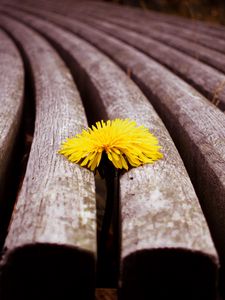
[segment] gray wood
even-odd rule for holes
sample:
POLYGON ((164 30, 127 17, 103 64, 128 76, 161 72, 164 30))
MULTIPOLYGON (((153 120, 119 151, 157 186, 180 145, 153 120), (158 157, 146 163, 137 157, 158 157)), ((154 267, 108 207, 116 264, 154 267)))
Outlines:
MULTIPOLYGON (((106 15, 109 16, 121 17, 122 19, 133 20, 138 19, 138 23, 144 21, 144 22, 153 21, 162 24, 175 25, 183 28, 192 30, 196 32, 202 33, 206 33, 208 35, 225 38, 225 26, 218 24, 204 21, 200 21, 196 19, 192 18, 190 19, 179 16, 162 13, 141 8, 128 6, 123 6, 121 10, 121 4, 117 4, 116 2, 93 1, 89 1, 75 2, 71 0, 65 0, 63 3, 60 1, 49 0, 47 1, 40 0, 37 4, 32 2, 32 5, 36 5, 37 9, 41 7, 45 9, 50 10, 57 11, 63 15, 69 14, 74 11, 82 13, 92 13, 96 10, 101 12, 102 16, 106 15)), ((5 4, 13 3, 13 5, 18 3, 12 0, 10 1, 5 1, 5 4)), ((26 0, 22 2, 24 3, 31 4, 30 0, 26 0)))
MULTIPOLYGON (((83 13, 87 12, 93 12, 96 10, 100 11, 103 15, 107 14, 109 16, 122 17, 123 19, 132 20, 138 19, 140 21, 138 23, 144 21, 146 26, 146 22, 156 23, 166 25, 174 25, 178 28, 182 28, 190 30, 195 34, 196 32, 200 34, 203 33, 212 37, 225 38, 225 26, 219 24, 202 21, 192 18, 188 19, 180 16, 172 15, 167 14, 149 10, 145 10, 142 8, 138 8, 123 6, 123 9, 121 11, 121 5, 114 3, 110 3, 95 1, 97 2, 90 1, 86 1, 81 3, 77 3, 76 9, 83 13)), ((65 6, 60 5, 60 1, 56 6, 61 12, 65 14, 68 10, 66 12, 65 6)), ((69 5, 73 8, 71 9, 76 8, 74 4, 72 5, 71 1, 67 1, 67 8, 69 5)))
MULTIPOLYGON (((139 17, 140 18, 139 22, 135 22, 137 16, 129 19, 127 20, 118 16, 107 17, 107 10, 105 15, 95 10, 91 11, 93 12, 88 11, 87 13, 93 16, 98 17, 117 24, 124 27, 142 34, 142 35, 147 36, 164 43, 192 56, 196 59, 210 65, 223 72, 225 72, 225 68, 223 62, 225 58, 224 52, 225 48, 223 44, 221 48, 223 53, 216 51, 211 47, 211 49, 203 46, 198 42, 199 40, 195 33, 189 34, 192 36, 192 40, 186 41, 182 36, 175 33, 169 32, 168 27, 170 26, 164 26, 160 23, 155 24, 150 20, 142 19, 140 15, 139 17), (163 26, 164 30, 161 30, 163 26)), ((218 45, 218 42, 214 41, 210 41, 211 45, 218 45)), ((72 16, 74 10, 69 10, 71 11, 66 13, 72 16)), ((82 16, 82 14, 79 15, 82 16)))
MULTIPOLYGON (((181 51, 189 55, 194 57, 194 58, 203 62, 225 73, 225 66, 223 62, 225 61, 225 55, 219 52, 212 49, 209 49, 193 41, 188 41, 176 35, 172 35, 152 27, 150 22, 144 22, 140 21, 135 23, 135 19, 128 21, 121 18, 115 17, 111 18, 107 18, 102 15, 100 16, 98 13, 98 17, 105 19, 110 20, 110 22, 115 23, 119 25, 142 34, 147 37, 150 37, 154 39, 181 51), (150 26, 151 30, 148 30, 150 26)), ((72 10, 70 14, 72 17, 72 10)), ((96 10, 94 16, 97 14, 96 10)))
MULTIPOLYGON (((144 14, 146 18, 147 19, 156 21, 160 23, 174 25, 179 27, 180 26, 186 29, 187 29, 200 33, 202 33, 216 37, 223 38, 224 40, 225 36, 225 26, 223 25, 208 21, 201 21, 194 18, 193 17, 189 19, 184 17, 178 16, 173 15, 173 16, 163 13, 158 13, 150 11, 145 11, 144 14)), ((137 17, 141 15, 141 13, 143 18, 143 9, 142 12, 140 10, 138 14, 136 10, 131 10, 129 14, 137 17)))
MULTIPOLYGON (((215 223, 211 223, 211 228, 215 236, 220 236, 217 246, 221 249, 225 246, 222 238, 224 226, 220 223, 224 218, 220 217, 223 212, 223 195, 224 185, 223 181, 224 157, 224 125, 225 119, 224 114, 211 104, 191 87, 160 65, 144 55, 108 36, 98 31, 84 25, 82 25, 83 31, 77 22, 67 20, 62 23, 62 19, 58 18, 58 23, 79 34, 89 40, 112 58, 126 70, 128 69, 132 70, 132 76, 142 88, 160 113, 165 119, 167 125, 173 134, 189 168, 192 171, 194 179, 203 181, 201 185, 197 185, 198 189, 203 188, 208 197, 202 197, 204 207, 209 219, 213 219, 215 223), (196 171, 196 164, 199 166, 196 171), (211 158, 215 155, 215 160, 211 158)), ((222 257, 224 252, 220 251, 222 257)))
MULTIPOLYGON (((155 295, 154 284, 147 280, 148 284, 141 286, 139 277, 139 267, 134 260, 141 262, 142 258, 146 253, 145 262, 148 267, 147 274, 144 265, 140 262, 140 267, 146 275, 146 278, 153 278, 156 270, 151 268, 150 262, 154 259, 157 263, 158 270, 163 274, 168 265, 161 264, 161 258, 168 252, 173 256, 174 252, 183 259, 176 261, 176 254, 173 258, 173 266, 170 265, 171 276, 174 280, 170 293, 174 298, 178 297, 176 281, 180 276, 184 278, 190 265, 193 273, 199 275, 189 278, 188 286, 185 282, 184 284, 189 291, 187 295, 193 292, 201 296, 206 292, 211 296, 215 291, 215 277, 217 258, 207 226, 191 183, 176 149, 163 124, 145 97, 127 76, 106 57, 90 45, 79 38, 45 21, 20 13, 16 12, 16 16, 42 33, 51 40, 73 69, 79 67, 79 77, 89 76, 88 85, 81 87, 89 91, 89 102, 95 101, 95 109, 100 110, 102 106, 108 118, 131 118, 137 120, 138 124, 142 124, 149 128, 158 137, 164 153, 164 159, 160 160, 154 164, 133 169, 121 176, 120 182, 122 222, 121 269, 121 280, 123 295, 123 299, 133 299, 139 293, 148 297, 155 295), (209 280, 210 284, 206 289, 205 280, 209 280), (197 276, 199 289, 195 291, 197 276), (134 295, 131 297, 130 292, 128 286, 134 295), (179 268, 179 264, 183 266, 181 271, 179 268), (196 264, 196 269, 192 263, 196 264)), ((111 51, 118 50, 117 55, 127 55, 131 57, 132 50, 128 47, 123 48, 122 44, 111 38, 107 39, 102 33, 98 36, 94 30, 90 30, 89 34, 96 43, 100 43, 100 36, 104 36, 104 43, 111 51)), ((83 35, 87 27, 78 23, 58 18, 59 23, 72 30, 83 35)), ((148 67, 155 68, 156 73, 166 70, 143 56, 148 67)), ((193 89, 182 82, 184 93, 190 92, 195 93, 193 89)), ((162 287, 166 286, 167 278, 163 278, 160 282, 162 287)), ((195 95, 189 97, 194 101, 195 95)), ((167 80, 173 75, 169 73, 167 80)), ((131 61, 136 64, 136 60, 131 61)))
MULTIPOLYGON (((156 12, 146 11, 142 9, 136 9, 129 7, 123 7, 121 11, 121 7, 111 3, 105 3, 89 1, 75 3, 72 1, 68 1, 63 3, 41 1, 38 5, 51 10, 57 11, 62 14, 70 14, 74 12, 81 14, 89 14, 99 15, 100 18, 119 17, 120 20, 129 20, 150 31, 157 28, 162 34, 162 32, 171 34, 171 36, 175 35, 205 46, 223 53, 225 52, 225 35, 224 26, 220 26, 214 27, 202 22, 201 24, 194 20, 186 20, 175 16, 171 17, 164 14, 157 14, 156 12), (138 19, 138 23, 134 21, 138 19)), ((29 3, 29 0, 26 2, 29 3)))
POLYGON ((35 299, 43 299, 43 297, 58 297, 70 299, 75 291, 83 290, 80 299, 94 299, 94 274, 96 250, 96 221, 94 175, 89 171, 69 162, 57 152, 61 143, 66 137, 75 135, 88 125, 81 100, 70 73, 64 63, 50 45, 40 36, 20 23, 1 15, 0 24, 14 36, 24 50, 30 62, 34 79, 36 99, 36 114, 34 138, 30 154, 24 181, 17 200, 5 246, 5 254, 2 262, 3 268, 3 299, 14 299, 15 295, 23 299, 30 299, 32 293, 36 291, 35 299), (22 282, 26 282, 26 289, 22 282))
POLYGON ((160 23, 155 23, 149 22, 148 24, 152 29, 156 29, 162 32, 168 33, 173 36, 174 35, 179 37, 185 39, 189 40, 198 44, 200 44, 208 48, 216 50, 224 54, 225 52, 225 42, 222 38, 209 35, 209 33, 204 33, 185 28, 177 25, 166 24, 160 23))
POLYGON ((23 63, 21 59, 20 55, 17 49, 14 44, 8 36, 0 28, 0 41, 1 39, 0 48, 0 104, 1 102, 0 111, 0 181, 1 183, 0 188, 0 192, 2 192, 5 173, 8 165, 13 147, 19 128, 22 112, 23 103, 24 81, 24 76, 23 63))
MULTIPOLYGON (((177 36, 171 35, 167 33, 152 28, 151 23, 145 20, 143 21, 139 15, 139 20, 137 23, 134 14, 134 18, 130 12, 126 14, 126 18, 122 18, 120 14, 117 18, 113 13, 114 9, 106 10, 99 10, 99 4, 97 8, 89 3, 88 7, 78 4, 78 6, 72 5, 71 4, 70 9, 66 9, 66 6, 59 3, 57 5, 55 3, 51 5, 51 2, 41 2, 41 7, 45 8, 48 10, 55 11, 72 17, 80 12, 80 17, 82 17, 82 14, 87 15, 109 21, 116 24, 129 29, 135 32, 141 33, 143 35, 154 39, 181 51, 193 57, 197 60, 201 61, 225 73, 225 55, 219 52, 212 49, 209 49, 195 42, 185 40, 177 36)), ((29 5, 29 0, 27 2, 29 5)))
MULTIPOLYGON (((156 90, 161 89, 161 93, 159 98, 161 102, 164 97, 166 98, 166 91, 168 94, 171 90, 171 98, 173 90, 174 96, 176 92, 180 94, 193 95, 190 99, 194 99, 193 105, 201 105, 203 110, 209 114, 209 119, 212 121, 206 123, 212 125, 211 129, 209 125, 204 128, 204 125, 200 131, 204 130, 212 130, 213 126, 216 126, 218 135, 223 134, 223 130, 220 128, 224 121, 224 115, 211 105, 205 101, 205 99, 193 89, 161 66, 160 66, 155 62, 147 58, 143 55, 110 37, 106 38, 106 35, 92 29, 83 26, 83 31, 79 30, 79 34, 84 36, 97 46, 107 53, 121 65, 126 69, 129 67, 133 74, 134 79, 144 83, 143 78, 141 81, 139 76, 136 77, 140 72, 146 75, 145 81, 149 81, 149 88, 154 85, 152 83, 150 86, 151 80, 155 79, 157 73, 164 80, 159 80, 156 85, 152 89, 153 99, 156 98, 156 90), (169 90, 166 84, 166 80, 170 81, 170 78, 172 83, 169 90), (144 62, 148 63, 149 70, 146 70, 146 67, 144 68, 144 62), (213 114, 218 116, 214 122, 212 120, 214 119, 213 114), (96 35, 91 39, 91 33, 96 35), (186 89, 190 90, 191 92, 187 93, 186 89), (158 68, 161 72, 156 73, 158 68), (155 67, 153 73, 153 67, 150 69, 151 66, 155 67), (150 76, 150 74, 154 74, 154 77, 150 76), (124 63, 122 63, 122 58, 124 59, 124 63), (101 42, 105 39, 105 43, 101 42), (126 54, 127 57, 125 61, 126 54), (142 60, 143 64, 141 64, 142 60)), ((182 105, 189 106, 191 101, 183 102, 180 99, 182 105)), ((196 115, 201 115, 197 108, 192 112, 192 115, 195 111, 196 115)), ((201 114, 205 117, 201 121, 206 121, 207 114, 203 113, 201 114)), ((178 105, 176 101, 176 97, 175 96, 172 105, 178 105)), ((191 106, 185 114, 191 113, 191 106)), ((212 135, 208 133, 209 134, 205 134, 205 139, 206 138, 212 135)), ((210 142, 211 146, 213 147, 213 141, 210 142)), ((76 31, 75 26, 71 30, 76 31)), ((220 151, 223 158, 223 151, 220 151)), ((182 113, 186 109, 182 108, 182 113)), ((219 161, 223 164, 223 159, 219 161)), ((162 108, 167 106, 164 104, 162 108)), ((70 22, 71 27, 73 22, 70 22)), ((148 87, 146 83, 145 87, 148 87)), ((197 121, 197 116, 196 117, 196 123, 197 121)))
POLYGON ((141 36, 139 34, 110 23, 96 20, 90 16, 80 15, 77 14, 75 17, 90 25, 109 34, 142 51, 162 64, 166 66, 199 90, 201 92, 210 100, 222 110, 225 111, 225 75, 209 66, 206 65, 191 57, 161 43, 147 37, 141 36))
MULTIPOLYGON (((12 208, 11 194, 8 193, 8 188, 13 189, 12 177, 15 173, 15 157, 18 152, 19 131, 23 107, 24 87, 24 74, 23 63, 19 53, 15 45, 6 33, 0 29, 0 105, 0 180, 0 248, 3 245, 12 208)), ((16 160, 20 160, 18 156, 16 160)))

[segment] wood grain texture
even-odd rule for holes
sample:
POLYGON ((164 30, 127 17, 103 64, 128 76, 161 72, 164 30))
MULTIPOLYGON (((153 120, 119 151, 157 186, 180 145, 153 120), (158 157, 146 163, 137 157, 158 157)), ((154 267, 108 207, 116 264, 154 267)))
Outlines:
POLYGON ((19 129, 22 112, 23 103, 24 83, 24 74, 23 63, 19 53, 13 42, 11 40, 1 29, 0 32, 0 41, 1 39, 0 48, 0 101, 1 105, 0 110, 0 183, 0 196, 4 186, 5 175, 6 169, 8 165, 15 140, 19 129))
POLYGON ((96 20, 95 18, 91 18, 90 15, 86 16, 84 14, 80 15, 76 14, 76 18, 80 19, 85 23, 90 25, 111 35, 140 50, 167 67, 180 77, 182 78, 195 87, 223 111, 225 110, 225 75, 211 67, 179 51, 145 36, 141 36, 133 31, 121 28, 120 26, 96 20))
MULTIPOLYGON (((172 35, 165 31, 159 30, 153 26, 151 21, 144 19, 139 15, 139 20, 140 21, 136 22, 137 15, 135 14, 126 13, 126 17, 124 18, 122 17, 121 12, 116 17, 116 13, 113 14, 114 9, 106 10, 103 14, 103 10, 97 11, 99 10, 94 7, 85 11, 84 8, 81 12, 85 15, 95 16, 97 18, 104 19, 123 27, 127 28, 142 35, 150 37, 185 53, 225 73, 225 64, 224 66, 225 55, 219 52, 212 49, 209 49, 201 45, 194 41, 188 41, 176 35, 172 35), (148 30, 150 26, 151 30, 148 30)), ((64 14, 72 16, 80 11, 78 9, 72 9, 64 11, 64 14)), ((56 10, 53 5, 51 9, 56 10)), ((60 12, 63 8, 57 11, 60 12)), ((79 14, 82 16, 82 13, 79 14)))
MULTIPOLYGON (((135 299, 138 293, 144 297, 149 297, 156 292, 151 284, 151 279, 147 285, 140 286, 138 266, 135 261, 141 261, 146 252, 145 260, 148 271, 146 278, 154 278, 155 269, 151 270, 152 257, 157 261, 158 271, 162 275, 167 266, 160 262, 165 253, 175 253, 183 259, 176 261, 176 255, 172 255, 174 272, 171 273, 175 282, 179 276, 183 276, 190 266, 193 273, 196 272, 204 280, 198 280, 199 288, 196 293, 202 296, 205 292, 205 282, 209 281, 207 292, 211 298, 215 287, 215 262, 217 265, 217 256, 204 218, 192 185, 176 149, 163 124, 145 97, 127 76, 106 57, 87 43, 68 32, 64 31, 48 22, 23 14, 16 14, 50 39, 65 58, 66 56, 71 67, 79 65, 80 76, 84 77, 83 73, 89 77, 89 83, 87 87, 90 93, 88 101, 95 101, 95 109, 99 111, 102 105, 109 118, 130 118, 147 127, 158 137, 164 153, 164 159, 152 165, 147 165, 131 170, 122 176, 120 180, 122 221, 122 243, 121 252, 122 266, 121 275, 123 295, 123 299, 135 299), (91 98, 91 90, 95 98, 91 98), (160 255, 155 256, 155 250, 160 255), (178 265, 182 266, 182 270, 179 269, 178 265), (131 290, 134 295, 130 298, 131 294, 131 290)), ((76 22, 69 21, 58 17, 58 22, 73 31, 83 35, 87 38, 91 37, 95 42, 100 44, 100 37, 104 37, 104 46, 112 51, 111 55, 115 54, 115 60, 124 55, 123 60, 127 62, 126 56, 133 52, 129 47, 123 48, 123 44, 94 31, 76 22), (115 48, 119 52, 114 52, 115 48)), ((183 284, 190 292, 194 293, 196 276, 193 281, 189 278, 188 289, 185 280, 183 284)), ((170 293, 175 299, 179 296, 176 291, 178 286, 174 283, 170 293)), ((164 72, 164 68, 153 63, 149 63, 148 67, 154 65, 158 74, 157 68, 164 72)), ((166 286, 167 277, 160 281, 162 286, 166 286)), ((137 64, 138 60, 129 60, 133 64, 137 64)), ((185 85, 188 91, 195 92, 191 88, 185 85)), ((146 272, 144 265, 140 263, 140 267, 146 272)), ((144 57, 146 64, 148 58, 144 57)), ((170 78, 170 73, 166 76, 170 78)))
MULTIPOLYGON (((125 69, 132 70, 133 77, 155 106, 158 111, 163 118, 168 128, 176 141, 178 147, 194 181, 197 189, 202 200, 202 205, 211 229, 221 260, 224 261, 224 256, 225 242, 223 238, 224 234, 224 203, 223 199, 224 191, 224 171, 225 167, 224 163, 224 124, 225 120, 224 115, 219 110, 209 103, 196 91, 166 69, 144 55, 119 42, 112 38, 84 26, 82 31, 80 26, 78 31, 78 24, 72 26, 72 22, 70 22, 70 29, 89 40, 112 58, 125 69)), ((69 27, 67 19, 65 23, 69 27)))
MULTIPOLYGON (((209 47, 210 48, 217 49, 224 52, 224 40, 220 40, 225 38, 225 28, 223 25, 210 23, 210 22, 201 21, 194 19, 188 19, 180 16, 167 14, 135 7, 127 6, 123 6, 123 9, 121 9, 121 5, 114 3, 99 1, 94 2, 92 1, 88 1, 81 3, 79 3, 75 6, 71 0, 67 1, 67 7, 70 6, 81 12, 87 13, 96 11, 96 10, 101 12, 101 17, 110 16, 120 17, 121 20, 128 20, 133 21, 137 24, 144 23, 144 28, 148 28, 148 24, 151 25, 151 31, 155 25, 160 27, 161 32, 170 31, 172 37, 176 33, 182 38, 186 38, 190 40, 195 40, 199 43, 209 47), (211 44, 212 40, 216 41, 215 43, 211 44)), ((65 9, 66 5, 64 7, 60 6, 61 13, 65 14, 69 11, 65 9)))
MULTIPOLYGON (((121 10, 121 4, 118 4, 115 2, 112 3, 104 1, 88 1, 76 2, 69 0, 65 0, 63 3, 59 1, 45 1, 41 0, 37 4, 33 3, 37 8, 43 7, 48 10, 57 11, 64 16, 73 12, 78 12, 87 14, 92 13, 96 11, 101 11, 101 17, 108 16, 115 17, 119 17, 123 19, 130 20, 138 20, 138 24, 143 21, 148 23, 149 21, 160 24, 167 25, 174 25, 182 28, 191 30, 198 33, 202 33, 215 37, 225 38, 225 26, 223 25, 199 20, 195 19, 188 19, 180 16, 167 14, 149 10, 145 10, 142 8, 127 6, 123 6, 121 10)), ((9 4, 18 5, 14 0, 9 0, 4 3, 9 4)), ((25 0, 22 4, 27 4, 31 3, 29 0, 25 0)))
MULTIPOLYGON (((196 31, 206 33, 213 36, 224 37, 225 29, 224 25, 215 23, 208 21, 202 21, 192 18, 191 19, 184 17, 176 15, 171 15, 164 13, 160 13, 148 10, 143 11, 143 9, 132 9, 129 8, 129 13, 126 9, 127 14, 131 14, 134 16, 138 17, 142 16, 142 18, 147 18, 145 19, 153 20, 158 22, 167 24, 171 24, 196 31)), ((120 8, 118 7, 117 11, 120 8)))
POLYGON ((225 57, 224 54, 219 52, 212 49, 209 49, 199 44, 194 41, 188 41, 176 35, 172 35, 165 32, 161 30, 158 30, 152 26, 150 22, 148 24, 151 28, 151 30, 146 29, 146 21, 143 25, 143 22, 138 22, 138 25, 131 20, 128 22, 124 22, 122 19, 118 20, 118 18, 114 18, 113 21, 114 22, 142 34, 142 35, 147 36, 164 43, 189 55, 194 57, 194 58, 207 64, 225 73, 225 67, 223 63, 225 57))
POLYGON ((2 264, 6 265, 2 282, 10 282, 10 288, 7 283, 3 289, 3 299, 14 299, 14 290, 24 299, 30 299, 30 292, 38 289, 36 299, 44 299, 51 296, 72 298, 71 292, 85 288, 80 299, 94 299, 94 275, 96 248, 96 218, 94 177, 91 172, 67 161, 64 157, 57 154, 60 144, 66 137, 74 135, 87 125, 85 114, 79 95, 69 71, 52 47, 40 36, 23 25, 2 15, 0 19, 1 26, 11 33, 20 44, 29 59, 34 79, 36 99, 36 114, 34 138, 30 154, 25 177, 22 188, 18 197, 5 245, 6 253, 2 264), (22 281, 28 280, 27 289, 23 288, 22 281), (30 271, 33 276, 28 276, 30 271))
MULTIPOLYGON (((144 12, 137 14, 137 10, 133 10, 132 8, 126 8, 126 13, 125 18, 123 15, 124 9, 122 13, 120 9, 116 9, 115 5, 99 3, 88 2, 88 8, 86 4, 71 4, 69 11, 67 8, 70 2, 68 2, 68 5, 63 5, 60 3, 54 2, 54 4, 49 1, 47 2, 40 2, 37 8, 38 9, 41 7, 48 9, 46 10, 54 11, 58 13, 62 13, 65 15, 71 16, 79 14, 80 17, 87 15, 101 19, 110 20, 110 22, 117 24, 122 27, 124 27, 147 37, 149 37, 161 42, 189 55, 194 57, 195 59, 207 64, 224 73, 225 73, 225 55, 219 52, 212 49, 209 49, 197 43, 192 41, 188 41, 178 36, 172 35, 157 29, 153 28, 151 20, 147 20, 150 18, 145 18, 144 12), (103 4, 104 8, 100 9, 103 4), (138 22, 135 21, 138 17, 138 22), (108 6, 111 9, 107 9, 108 6), (151 30, 148 30, 150 26, 151 30)), ((29 0, 25 2, 29 4, 29 0)))
POLYGON ((180 26, 169 24, 160 24, 150 23, 149 21, 149 25, 151 24, 152 28, 154 29, 154 28, 162 32, 169 33, 172 37, 173 35, 178 36, 183 39, 189 40, 196 43, 204 46, 207 48, 215 50, 220 52, 224 54, 225 52, 225 41, 218 37, 208 35, 210 34, 205 33, 201 33, 190 29, 184 28, 180 26))
MULTIPOLYGON (((77 3, 76 10, 79 10, 81 12, 87 12, 93 11, 97 8, 98 12, 100 9, 102 12, 102 17, 106 14, 112 16, 120 17, 124 19, 129 19, 138 20, 138 23, 143 21, 145 22, 152 21, 162 24, 176 25, 178 27, 189 29, 195 32, 202 33, 216 37, 225 38, 225 26, 223 25, 199 20, 192 18, 193 19, 188 19, 185 17, 174 15, 170 15, 165 13, 148 10, 142 8, 127 6, 123 6, 123 9, 121 9, 121 5, 116 3, 112 3, 103 1, 97 1, 93 3, 93 1, 86 1, 81 3, 77 3)), ((71 0, 67 0, 63 7, 59 1, 57 4, 54 0, 54 4, 56 3, 56 7, 60 9, 61 13, 65 15, 69 11, 65 8, 69 6, 75 9, 75 4, 71 0)))
MULTIPOLYGON (((208 48, 216 50, 220 52, 224 53, 225 49, 224 32, 224 27, 220 25, 220 30, 207 27, 207 24, 197 25, 194 20, 186 22, 181 18, 168 16, 161 14, 157 14, 156 12, 146 11, 142 9, 134 9, 130 7, 124 7, 122 11, 121 8, 116 6, 109 3, 91 3, 76 6, 71 5, 74 9, 74 11, 80 8, 83 13, 95 13, 99 11, 100 13, 99 17, 102 18, 113 16, 122 20, 128 20, 133 21, 138 19, 138 22, 133 22, 150 31, 156 29, 162 32, 168 33, 172 36, 175 35, 187 40, 195 42, 208 48), (87 5, 89 7, 87 10, 87 5)), ((66 13, 69 11, 67 9, 66 13)))

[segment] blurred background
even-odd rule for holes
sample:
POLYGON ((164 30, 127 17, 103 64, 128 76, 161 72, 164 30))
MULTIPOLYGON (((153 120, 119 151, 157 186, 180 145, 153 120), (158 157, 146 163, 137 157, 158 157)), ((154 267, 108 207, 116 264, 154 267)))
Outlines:
POLYGON ((144 9, 151 9, 155 11, 168 13, 169 14, 174 14, 182 16, 189 18, 200 20, 204 20, 209 22, 218 23, 225 25, 225 0, 183 0, 185 1, 179 0, 106 0, 104 1, 118 3, 120 4, 133 6, 140 7, 144 9))

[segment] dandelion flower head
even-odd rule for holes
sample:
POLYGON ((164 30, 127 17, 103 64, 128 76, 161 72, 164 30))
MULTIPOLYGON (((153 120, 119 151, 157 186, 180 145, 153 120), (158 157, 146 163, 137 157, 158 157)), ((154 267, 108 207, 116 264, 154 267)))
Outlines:
POLYGON ((96 124, 72 138, 68 138, 61 146, 59 153, 62 154, 69 159, 69 161, 80 164, 81 166, 86 167, 93 171, 99 166, 104 151, 106 153, 108 158, 117 169, 124 169, 128 170, 130 166, 133 167, 137 167, 143 164, 151 163, 163 157, 162 152, 158 151, 162 148, 158 145, 158 140, 146 127, 137 125, 135 121, 128 119, 116 119, 114 120, 109 120, 106 122, 102 121, 96 122, 96 124))

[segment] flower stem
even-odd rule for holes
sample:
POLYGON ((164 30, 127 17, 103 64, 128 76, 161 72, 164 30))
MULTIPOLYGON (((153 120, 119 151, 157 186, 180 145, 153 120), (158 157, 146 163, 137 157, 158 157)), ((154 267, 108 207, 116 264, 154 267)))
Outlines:
POLYGON ((118 279, 119 253, 119 188, 119 176, 118 171, 108 159, 106 160, 103 159, 103 168, 107 191, 106 198, 105 211, 103 219, 102 226, 99 239, 98 250, 98 271, 99 275, 98 280, 98 285, 101 285, 101 287, 116 287, 118 279))

